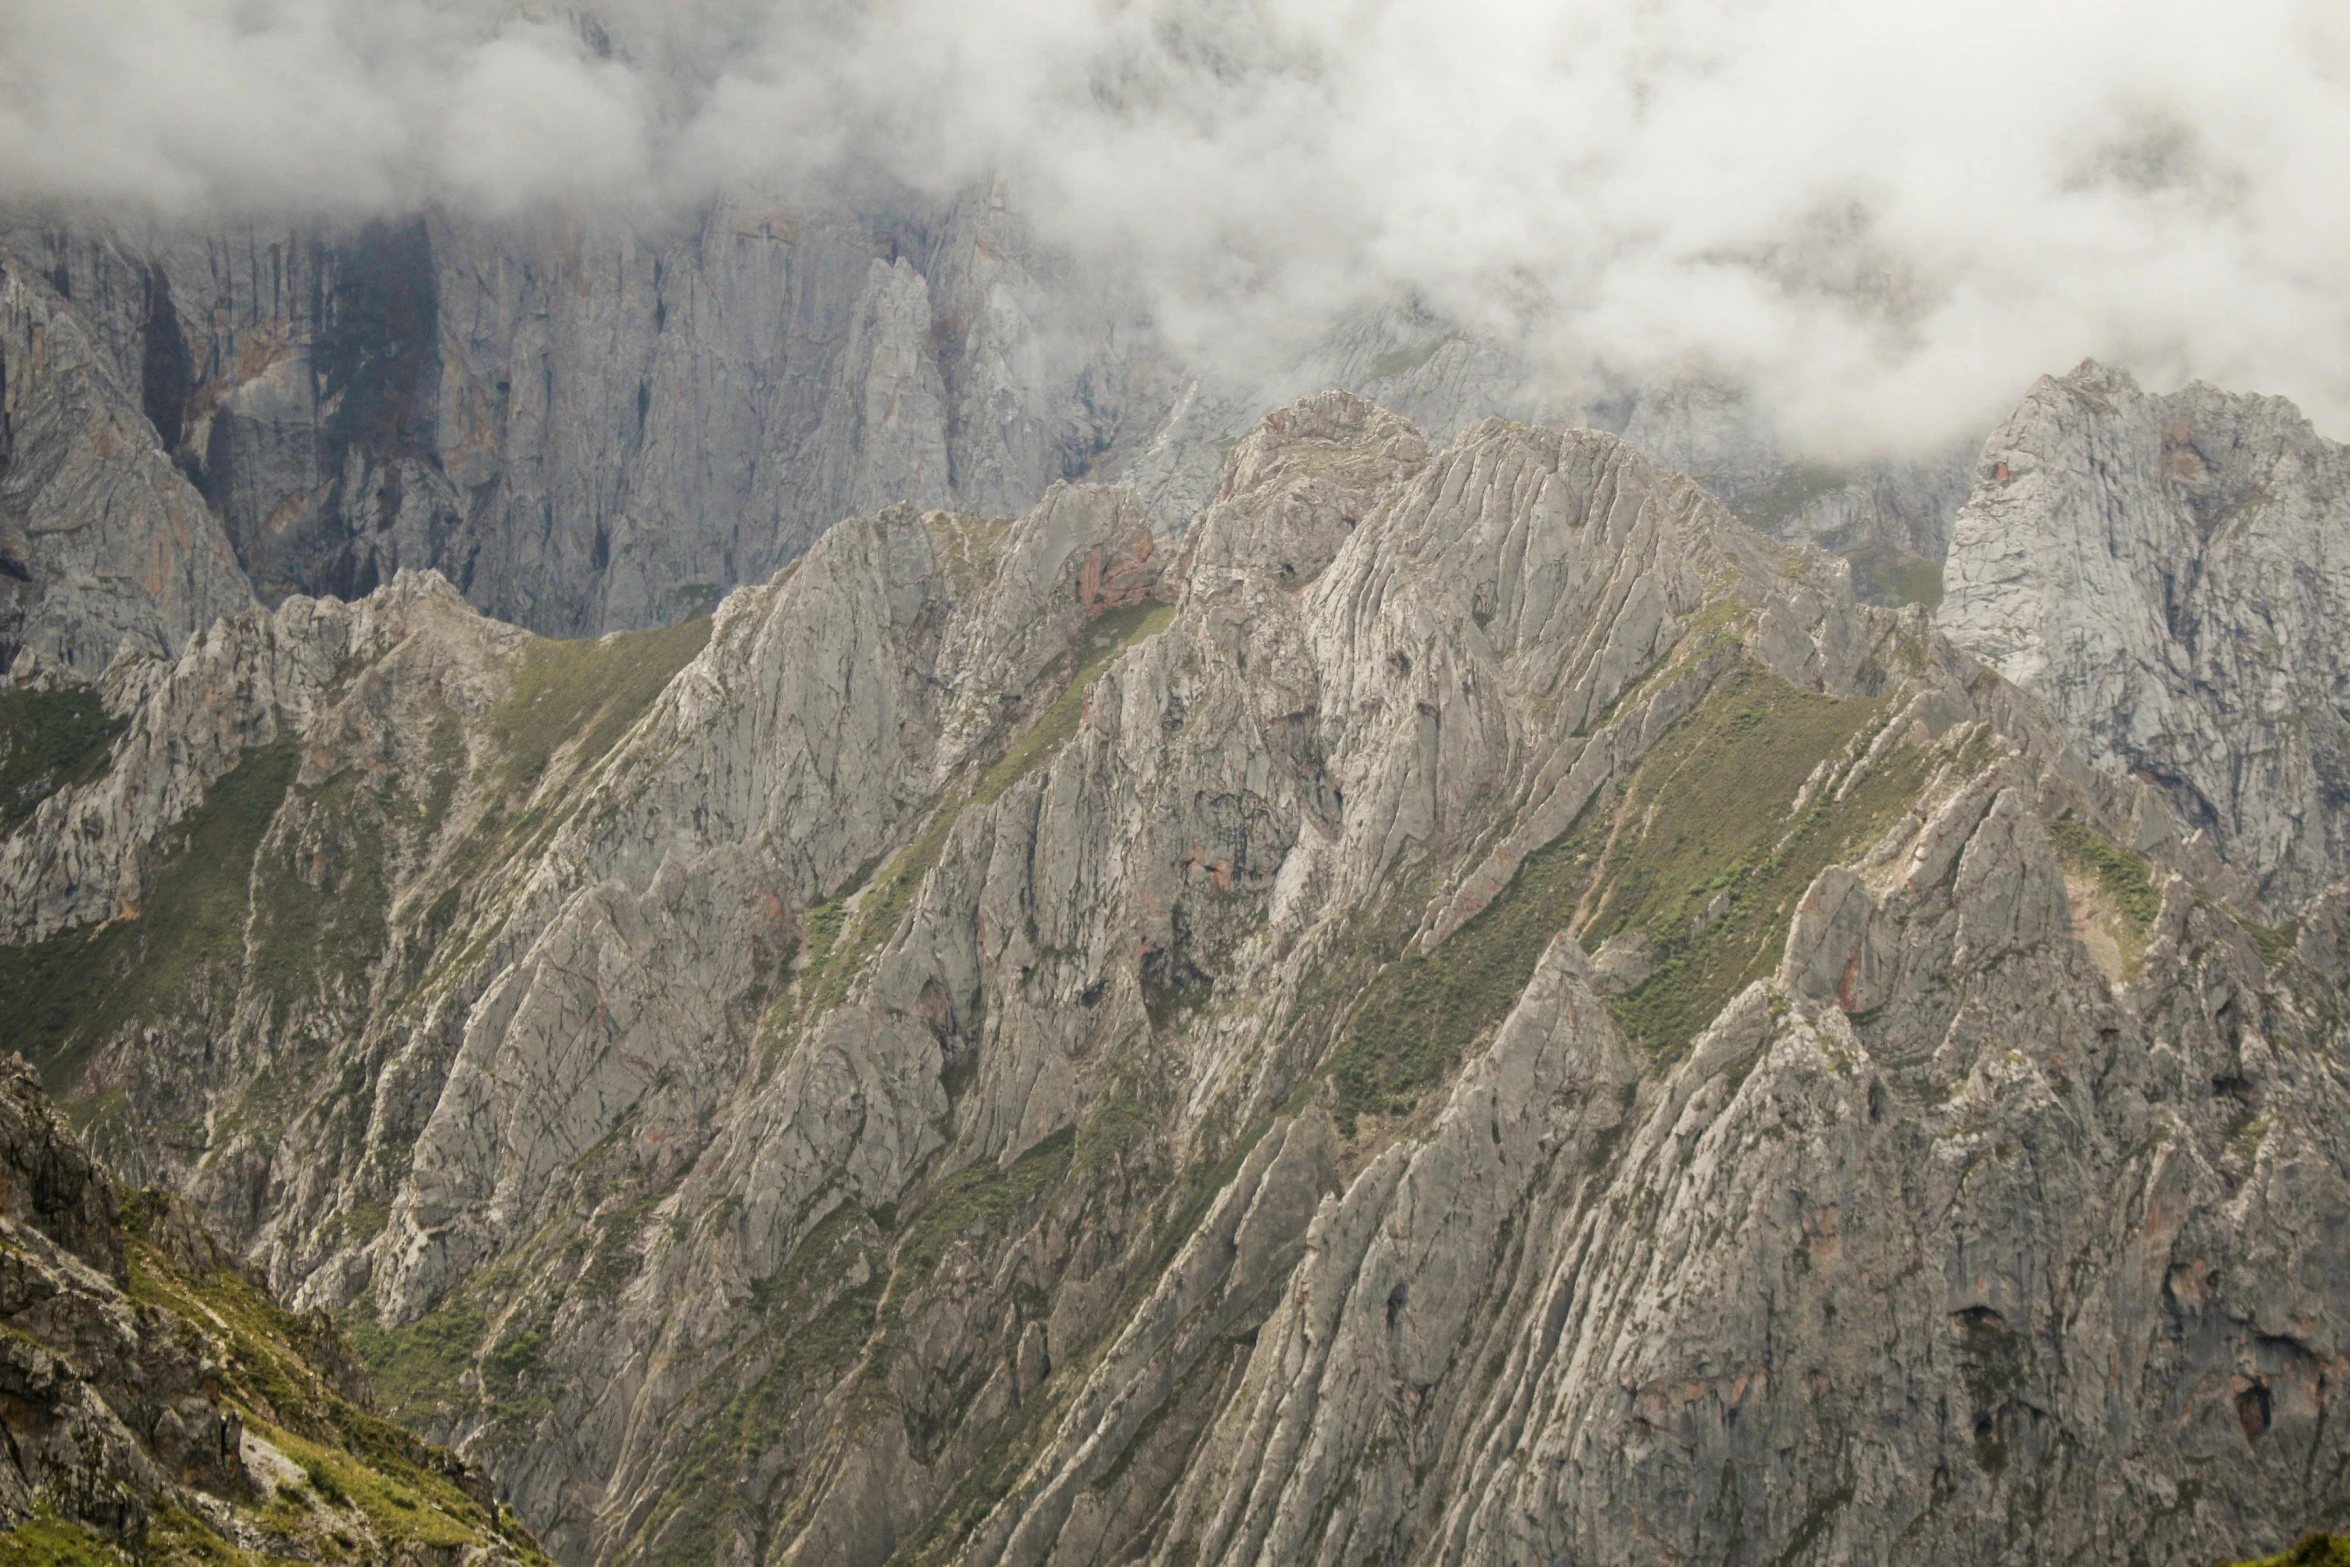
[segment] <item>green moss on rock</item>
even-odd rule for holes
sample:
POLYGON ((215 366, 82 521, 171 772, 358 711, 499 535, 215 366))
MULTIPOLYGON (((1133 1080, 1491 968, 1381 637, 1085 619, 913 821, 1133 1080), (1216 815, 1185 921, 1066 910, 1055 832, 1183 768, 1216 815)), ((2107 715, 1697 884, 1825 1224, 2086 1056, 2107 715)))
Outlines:
POLYGON ((70 931, 35 945, 0 950, 0 1040, 35 1062, 50 1093, 70 1099, 96 1047, 129 1024, 188 1015, 214 996, 225 1000, 240 982, 253 868, 258 850, 292 782, 298 759, 291 740, 280 740, 248 752, 236 768, 213 784, 202 802, 161 845, 163 859, 141 909, 95 930, 70 931))
POLYGON ((0 836, 12 832, 32 816, 42 801, 62 790, 83 785, 105 775, 114 743, 127 724, 107 714, 96 691, 74 689, 57 691, 0 691, 0 836))
POLYGON ((2331 1537, 2313 1532, 2306 1536, 2290 1550, 2274 1556, 2238 1563, 2233 1567, 2350 1567, 2350 1537, 2331 1537))

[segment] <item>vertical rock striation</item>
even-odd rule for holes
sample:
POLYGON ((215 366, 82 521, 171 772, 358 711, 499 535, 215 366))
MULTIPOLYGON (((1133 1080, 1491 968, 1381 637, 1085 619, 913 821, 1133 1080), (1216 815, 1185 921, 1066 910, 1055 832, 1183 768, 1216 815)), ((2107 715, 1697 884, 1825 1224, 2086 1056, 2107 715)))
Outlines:
POLYGON ((2278 919, 2296 913, 2350 867, 2350 726, 2345 714, 2350 648, 2338 630, 2350 605, 2350 453, 2317 435, 2290 403, 2193 386, 2170 396, 2146 395, 2129 376, 2091 364, 2041 383, 1983 450, 1973 497, 1955 524, 1941 625, 1955 641, 2044 702, 2094 762, 2155 781, 2180 815, 2259 881, 2261 897, 2278 919))
MULTIPOLYGON (((104 689, 126 724, 101 771, 70 770, 6 845, 9 982, 41 1069, 128 1168, 181 1186, 294 1299, 347 1312, 396 1412, 465 1447, 564 1562, 983 1563, 2194 1561, 2273 1548, 2343 1505, 2341 1229, 2350 1222, 2339 895, 2286 932, 2255 922, 2259 846, 2194 831, 2163 787, 2082 754, 2064 720, 1907 611, 1860 603, 1844 562, 1743 528, 1710 492, 1605 433, 1480 421, 1441 451, 1393 413, 1335 392, 1275 412, 1238 442, 1174 548, 1134 491, 1070 483, 1012 520, 896 505, 845 521, 706 622, 564 644, 491 623, 421 573, 348 606, 300 599, 232 618, 172 660, 121 660, 104 689)), ((893 393, 828 409, 929 461, 908 409, 955 406, 958 368, 900 354, 912 281, 868 256, 859 352, 893 393)))

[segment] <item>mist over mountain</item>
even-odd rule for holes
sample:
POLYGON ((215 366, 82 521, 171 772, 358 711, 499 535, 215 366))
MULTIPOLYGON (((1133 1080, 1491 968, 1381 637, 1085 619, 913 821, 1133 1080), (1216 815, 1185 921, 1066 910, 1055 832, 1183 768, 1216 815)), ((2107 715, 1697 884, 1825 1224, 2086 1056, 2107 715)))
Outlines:
POLYGON ((0 1567, 533 1567, 1517 1567, 1669 1561, 1744 1567, 2178 1567, 2350 1560, 2350 1383, 2350 313, 2350 20, 2314 4, 1283 0, 0 0, 0 1449, 0 1567))
POLYGON ((2094 354, 2166 386, 2194 377, 2288 394, 2331 430, 2350 422, 2339 277, 2350 257, 2349 21, 2313 0, 2143 4, 1612 3, 1050 0, 994 5, 723 0, 568 8, 474 0, 101 0, 81 6, 14 0, 0 29, 0 196, 171 215, 393 214, 435 204, 476 212, 680 211, 727 189, 792 198, 878 174, 936 193, 994 181, 1047 242, 1133 279, 1180 350, 1266 392, 1346 312, 1405 301, 1526 350, 1548 385, 1593 389, 1694 365, 1749 389, 1808 454, 1838 459, 1980 435, 2034 374, 2094 354))

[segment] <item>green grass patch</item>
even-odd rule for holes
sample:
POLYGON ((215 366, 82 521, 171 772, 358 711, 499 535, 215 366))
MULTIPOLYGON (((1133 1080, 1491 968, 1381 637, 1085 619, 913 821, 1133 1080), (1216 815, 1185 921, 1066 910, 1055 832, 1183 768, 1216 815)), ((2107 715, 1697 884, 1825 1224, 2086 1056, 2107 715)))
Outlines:
MULTIPOLYGON (((335 1510, 357 1510, 378 1540, 392 1547, 456 1548, 480 1544, 495 1532, 529 1561, 543 1565, 545 1557, 528 1535, 461 1490, 455 1461, 390 1421, 352 1402, 318 1373, 308 1355, 322 1348, 340 1358, 333 1328, 322 1316, 295 1317, 247 1279, 224 1269, 200 1275, 180 1270, 143 1239, 150 1214, 171 1198, 141 1193, 125 1204, 131 1295, 137 1303, 178 1317, 212 1341, 224 1366, 220 1397, 302 1469, 306 1482, 295 1495, 274 1497, 256 1520, 304 1545, 293 1555, 308 1556, 320 1530, 331 1541, 335 1510)), ((166 1514, 149 1540, 149 1554, 170 1561, 245 1561, 198 1520, 166 1514)))
POLYGON ((902 1239, 892 1258, 892 1267, 900 1276, 927 1279, 959 1238, 1000 1238, 1013 1218, 1026 1212, 1062 1180, 1069 1168, 1078 1137, 1075 1128, 1065 1128, 1049 1136, 1007 1166, 985 1159, 939 1181, 901 1224, 902 1239))
POLYGON ((0 1535, 0 1567, 129 1567, 129 1557, 107 1539, 85 1525, 61 1518, 46 1508, 0 1535))
POLYGON ((396 1544, 412 1543, 426 1547, 460 1548, 482 1544, 493 1523, 487 1512, 447 1480, 415 1471, 394 1474, 365 1463, 341 1449, 316 1443, 290 1431, 257 1420, 258 1432, 300 1466, 312 1489, 331 1504, 353 1508, 363 1515, 380 1541, 396 1544))
POLYGON ((1354 1007, 1331 1068, 1341 1128, 1352 1134, 1361 1114, 1401 1115, 1514 1007, 1550 939, 1573 923, 1579 903, 1597 888, 1582 939, 1592 949, 1620 931, 1643 933, 1657 967, 1647 982, 1613 1007, 1628 1036, 1655 1052, 1681 1048, 1743 986, 1770 972, 1794 901, 1825 866, 1863 846, 1897 814, 1921 780, 1917 763, 1897 751, 1841 805, 1823 798, 1794 821, 1787 811, 1815 767, 1838 754, 1883 711, 1878 701, 1832 699, 1799 690, 1758 666, 1743 664, 1667 733, 1633 775, 1612 818, 1585 817, 1569 834, 1528 856, 1502 894, 1431 953, 1412 948, 1377 972, 1354 1007))
POLYGON ((201 805, 175 830, 139 915, 91 930, 70 931, 31 946, 0 949, 0 1039, 35 1062, 51 1095, 69 1099, 95 1048, 129 1023, 182 1015, 211 996, 225 1003, 241 977, 251 875, 256 855, 295 773, 298 757, 290 739, 249 751, 237 767, 212 785, 201 805))
POLYGON ((608 753, 681 669, 706 647, 714 623, 706 616, 658 630, 615 634, 597 640, 559 641, 534 638, 522 649, 511 694, 492 714, 489 727, 503 754, 503 776, 508 788, 525 793, 537 783, 559 751, 575 743, 577 765, 587 767, 608 753))
POLYGON ((2152 880, 2150 862, 2069 816, 2047 826, 2050 839, 2062 864, 2069 870, 2097 882, 2140 946, 2160 912, 2160 895, 2152 880))
POLYGON ((1075 1168, 1086 1173, 1121 1162, 1128 1153, 1147 1144, 1159 1130, 1162 1119, 1138 1100, 1119 1096, 1099 1104, 1077 1127, 1074 1157, 1075 1168))
POLYGON ((31 818, 43 800, 65 789, 80 786, 103 776, 110 764, 112 746, 128 723, 108 715, 95 691, 77 690, 0 692, 0 836, 10 833, 31 818))
POLYGON ((345 1325, 344 1333, 370 1374, 380 1405, 390 1417, 408 1424, 426 1424, 453 1412, 463 1377, 482 1350, 489 1324, 479 1308, 452 1298, 410 1324, 388 1328, 357 1316, 345 1325))
POLYGON ((276 1567, 290 1558, 252 1553, 233 1545, 200 1517, 180 1507, 165 1507, 153 1518, 138 1558, 144 1563, 163 1563, 178 1567, 276 1567))
POLYGON ((1620 932, 1644 935, 1655 968, 1643 985, 1611 1004, 1618 1023, 1629 1039, 1659 1057, 1682 1050, 1738 992, 1775 969, 1796 903, 1822 870, 1856 857, 1893 824, 1925 781, 1927 758, 1898 744, 1840 802, 1828 786, 1796 817, 1788 810, 1819 764, 1838 758, 1883 711, 1882 701, 1830 698, 1798 690, 1764 670, 1747 665, 1681 722, 1635 774, 1622 809, 1627 828, 1605 852, 1597 874, 1601 893, 1584 940, 1594 949, 1620 932))
POLYGON ((2298 920, 2273 927, 2244 922, 2244 929, 2253 942, 2265 966, 2272 970, 2297 958, 2300 929, 2298 920))
POLYGON ((1570 923, 1578 893, 1589 877, 1588 856, 1569 838, 1529 855, 1507 889, 1431 953, 1411 947, 1377 973, 1355 1007, 1331 1066, 1339 1127, 1352 1136, 1361 1114, 1407 1114, 1424 1088, 1449 1073, 1472 1042, 1503 1019, 1518 1000, 1550 940, 1570 923))
POLYGON ((2306 1536, 2289 1551, 2271 1557, 2234 1564, 2234 1567, 2350 1567, 2350 1537, 2333 1537, 2314 1533, 2306 1536))

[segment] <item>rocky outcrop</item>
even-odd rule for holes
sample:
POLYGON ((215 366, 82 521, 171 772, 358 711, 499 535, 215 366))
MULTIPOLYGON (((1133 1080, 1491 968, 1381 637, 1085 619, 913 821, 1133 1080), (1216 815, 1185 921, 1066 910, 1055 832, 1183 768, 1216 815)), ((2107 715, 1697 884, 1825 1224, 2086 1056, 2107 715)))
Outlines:
POLYGON ((366 1411, 364 1387, 326 1320, 291 1318, 248 1281, 175 1196, 155 1192, 124 1200, 44 1099, 21 1058, 0 1065, 0 1423, 11 1462, 0 1474, 0 1548, 22 1559, 92 1561, 216 1562, 241 1552, 379 1563, 417 1560, 419 1550, 462 1551, 468 1561, 521 1563, 538 1555, 531 1538, 487 1499, 481 1477, 446 1452, 430 1449, 366 1411))
POLYGON ((1953 639, 2042 701, 2098 765, 2152 779, 2180 815, 2259 881, 2261 899, 2281 919, 2350 870, 2350 737, 2342 704, 2346 645, 2336 629, 2350 595, 2344 520, 2350 513, 2350 459, 2286 402, 2192 386, 2168 397, 2145 394, 2127 375, 2087 364, 2062 379, 2044 379, 1983 450, 1973 497, 1955 525, 1941 625, 1953 639))
POLYGON ((1279 411, 1238 442, 1175 548, 1131 491, 1064 485, 1009 522, 898 506, 848 521, 703 624, 562 645, 493 626, 419 576, 348 608, 295 601, 108 679, 125 728, 103 777, 75 777, 36 809, 87 842, 72 866, 12 838, 18 947, 44 1068, 129 1168, 179 1184, 290 1295, 351 1314, 395 1412, 465 1446, 565 1561, 1086 1562, 2203 1559, 2275 1547, 2341 1500, 2329 1388, 2349 1286, 2323 1240, 2346 1216, 2337 918, 2279 933, 2156 787, 2090 764, 2037 702, 1939 637, 1924 611, 1869 608, 1833 556, 1764 539, 1615 436, 1483 421, 1440 451, 1396 415, 1336 392, 1279 411))

